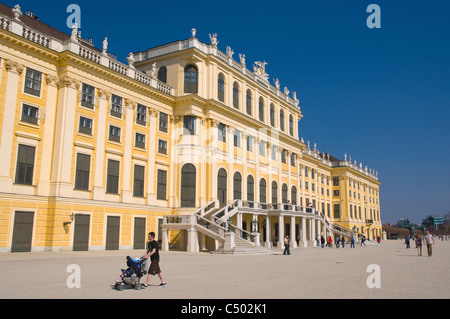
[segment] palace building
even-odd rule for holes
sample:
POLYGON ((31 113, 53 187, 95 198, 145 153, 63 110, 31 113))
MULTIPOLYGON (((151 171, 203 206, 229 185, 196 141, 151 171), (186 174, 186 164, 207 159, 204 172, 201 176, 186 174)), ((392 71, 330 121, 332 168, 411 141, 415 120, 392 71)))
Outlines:
POLYGON ((294 239, 294 247, 316 246, 315 236, 356 236, 363 234, 371 239, 381 235, 380 184, 377 172, 346 157, 341 160, 303 141, 299 134, 299 123, 303 116, 296 93, 280 87, 278 80, 270 84, 265 62, 254 62, 249 69, 242 53, 236 61, 230 46, 225 52, 219 51, 217 35, 210 35, 211 44, 198 41, 195 28, 186 40, 176 41, 141 52, 130 53, 125 64, 108 51, 108 40, 103 40, 102 49, 96 48, 91 39, 82 39, 75 25, 69 35, 40 21, 31 13, 23 14, 19 5, 12 8, 0 3, 0 200, 0 252, 144 249, 147 232, 154 231, 164 250, 177 249, 191 251, 233 251, 240 247, 281 248, 286 234, 294 239))

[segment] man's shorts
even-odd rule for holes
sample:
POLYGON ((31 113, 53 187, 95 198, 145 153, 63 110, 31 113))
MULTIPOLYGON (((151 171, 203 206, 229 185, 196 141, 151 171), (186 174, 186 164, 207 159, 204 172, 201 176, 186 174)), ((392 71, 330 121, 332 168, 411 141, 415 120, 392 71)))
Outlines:
POLYGON ((154 260, 156 261, 151 261, 151 264, 148 271, 148 274, 153 275, 155 275, 161 273, 161 271, 159 265, 159 260, 154 260))

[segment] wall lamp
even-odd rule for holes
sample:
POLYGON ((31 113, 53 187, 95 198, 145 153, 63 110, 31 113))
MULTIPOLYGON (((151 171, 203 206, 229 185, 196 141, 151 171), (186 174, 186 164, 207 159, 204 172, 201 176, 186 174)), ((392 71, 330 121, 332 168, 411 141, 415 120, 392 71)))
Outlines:
POLYGON ((75 216, 73 212, 70 216, 70 220, 72 221, 68 222, 63 222, 63 226, 65 227, 73 223, 73 222, 75 218, 75 216))

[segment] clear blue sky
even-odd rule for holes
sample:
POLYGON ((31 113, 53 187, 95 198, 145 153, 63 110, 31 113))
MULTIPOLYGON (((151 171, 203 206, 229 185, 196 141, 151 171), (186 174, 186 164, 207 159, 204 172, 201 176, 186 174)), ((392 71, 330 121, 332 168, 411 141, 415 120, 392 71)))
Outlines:
POLYGON ((81 29, 83 38, 92 37, 97 47, 101 48, 104 37, 108 35, 110 51, 124 61, 129 52, 134 52, 178 40, 189 38, 192 27, 197 28, 197 36, 202 42, 209 43, 209 33, 218 33, 219 47, 223 52, 229 45, 235 52, 235 60, 240 53, 245 53, 248 67, 255 61, 265 61, 269 63, 266 70, 272 79, 279 78, 282 86, 297 92, 304 116, 300 124, 300 136, 317 144, 320 151, 326 151, 343 160, 346 152, 356 160, 378 171, 381 182, 381 221, 394 223, 402 217, 418 223, 428 214, 444 215, 450 210, 450 0, 423 0, 367 1, 363 0, 228 1, 172 1, 169 7, 166 1, 125 2, 121 1, 44 1, 26 0, 2 1, 10 6, 20 3, 23 12, 31 9, 42 21, 68 33, 66 8, 70 3, 77 3, 81 8, 81 29), (373 2, 381 7, 381 29, 369 29, 366 24, 367 6, 373 2))

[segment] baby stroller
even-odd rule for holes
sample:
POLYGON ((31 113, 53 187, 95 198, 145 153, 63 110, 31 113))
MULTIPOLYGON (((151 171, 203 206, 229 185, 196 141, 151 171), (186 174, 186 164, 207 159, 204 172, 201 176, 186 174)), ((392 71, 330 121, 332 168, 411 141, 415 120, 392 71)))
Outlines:
POLYGON ((141 289, 140 278, 146 273, 144 272, 146 260, 138 259, 134 259, 129 256, 126 257, 128 269, 121 269, 122 274, 116 281, 114 288, 119 291, 123 291, 125 287, 134 289, 139 290, 141 289))

